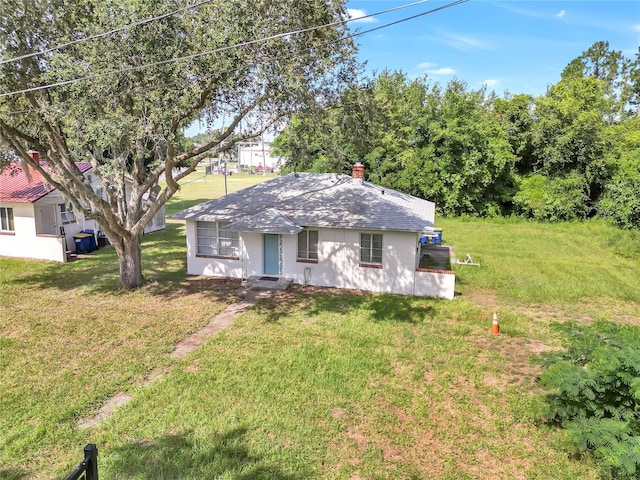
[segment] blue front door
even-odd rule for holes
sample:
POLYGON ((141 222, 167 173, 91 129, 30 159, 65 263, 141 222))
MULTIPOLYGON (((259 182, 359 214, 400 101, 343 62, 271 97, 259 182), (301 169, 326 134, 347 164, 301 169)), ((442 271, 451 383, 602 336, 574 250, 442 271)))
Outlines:
POLYGON ((264 275, 279 275, 279 235, 273 234, 264 234, 264 275))

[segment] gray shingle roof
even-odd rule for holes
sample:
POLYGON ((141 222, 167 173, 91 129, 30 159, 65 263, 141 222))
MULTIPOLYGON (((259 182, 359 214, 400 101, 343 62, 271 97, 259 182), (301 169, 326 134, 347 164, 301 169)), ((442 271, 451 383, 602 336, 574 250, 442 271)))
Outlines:
POLYGON ((331 174, 292 173, 189 208, 173 215, 168 218, 196 221, 231 221, 230 229, 240 231, 257 231, 269 233, 297 233, 301 227, 324 227, 377 230, 391 230, 420 232, 433 229, 435 203, 366 182, 359 184, 350 176, 331 174))

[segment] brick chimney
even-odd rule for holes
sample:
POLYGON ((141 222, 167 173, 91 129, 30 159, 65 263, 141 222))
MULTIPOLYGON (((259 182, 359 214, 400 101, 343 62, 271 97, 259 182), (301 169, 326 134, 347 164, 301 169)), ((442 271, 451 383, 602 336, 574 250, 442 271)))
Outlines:
POLYGON ((357 184, 362 184, 364 180, 364 165, 360 162, 358 162, 353 165, 352 170, 352 178, 354 179, 354 183, 357 184))
POLYGON ((27 152, 28 154, 32 159, 35 163, 39 164, 40 162, 39 156, 39 152, 34 150, 28 150, 27 152))

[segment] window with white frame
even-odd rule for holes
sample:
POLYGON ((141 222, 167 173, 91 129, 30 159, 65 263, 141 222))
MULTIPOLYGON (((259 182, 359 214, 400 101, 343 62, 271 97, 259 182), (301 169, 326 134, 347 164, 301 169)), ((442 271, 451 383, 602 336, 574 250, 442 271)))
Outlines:
POLYGON ((360 262, 368 264, 382 264, 382 234, 364 233, 360 233, 360 262))
POLYGON ((197 222, 197 254, 202 255, 207 255, 231 257, 239 257, 239 240, 238 233, 221 229, 230 222, 197 222))
POLYGON ((64 204, 59 204, 59 207, 61 215, 61 219, 63 224, 67 224, 72 223, 76 221, 74 211, 73 213, 73 208, 72 204, 64 204))
POLYGON ((298 241, 297 258, 300 260, 318 260, 318 231, 310 230, 304 230, 298 233, 298 241))
POLYGON ((13 212, 13 208, 7 207, 0 207, 0 231, 7 231, 11 232, 15 231, 14 222, 13 212))

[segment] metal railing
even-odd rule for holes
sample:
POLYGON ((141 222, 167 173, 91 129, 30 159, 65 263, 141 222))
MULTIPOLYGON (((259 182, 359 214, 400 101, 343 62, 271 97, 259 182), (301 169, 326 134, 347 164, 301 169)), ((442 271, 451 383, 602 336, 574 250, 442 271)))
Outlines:
POLYGON ((96 444, 87 444, 84 449, 84 459, 72 473, 67 478, 67 480, 98 480, 98 473, 97 456, 98 454, 96 444))

